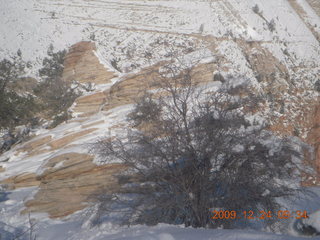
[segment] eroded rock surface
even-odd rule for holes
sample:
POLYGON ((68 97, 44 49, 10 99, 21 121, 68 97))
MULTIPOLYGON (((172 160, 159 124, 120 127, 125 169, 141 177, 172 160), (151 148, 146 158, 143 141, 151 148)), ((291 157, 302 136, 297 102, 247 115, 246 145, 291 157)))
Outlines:
POLYGON ((110 83, 110 78, 111 80, 115 76, 114 72, 109 71, 101 64, 99 60, 95 54, 96 48, 95 43, 83 41, 73 45, 70 49, 66 56, 64 64, 65 68, 64 67, 63 77, 65 81, 77 81, 83 83, 105 84, 110 83))
POLYGON ((35 178, 40 182, 38 194, 37 192, 33 199, 25 203, 26 208, 22 213, 31 212, 47 212, 51 218, 63 217, 86 207, 90 201, 95 201, 94 197, 104 192, 111 192, 118 188, 119 186, 116 179, 112 176, 118 173, 126 167, 120 164, 110 164, 99 166, 93 163, 92 164, 93 157, 87 154, 71 153, 67 153, 49 159, 43 168, 44 172, 35 178))
MULTIPOLYGON (((39 165, 38 169, 31 171, 26 170, 8 177, 3 177, 8 172, 12 171, 15 165, 5 164, 0 167, 1 176, 0 184, 5 184, 11 189, 33 186, 39 186, 39 191, 34 195, 32 200, 27 201, 23 213, 32 212, 46 212, 53 218, 66 216, 85 207, 94 200, 93 196, 102 192, 115 191, 119 186, 114 175, 124 170, 125 166, 116 163, 101 165, 95 165, 94 160, 95 156, 88 153, 88 147, 83 143, 89 143, 109 131, 123 131, 126 127, 125 118, 118 117, 123 114, 118 107, 134 103, 135 99, 145 90, 152 90, 157 88, 158 69, 166 62, 160 62, 152 66, 143 68, 140 72, 127 74, 114 84, 110 81, 116 74, 104 68, 94 53, 96 49, 92 42, 82 42, 73 45, 67 56, 65 63, 64 80, 69 81, 78 81, 83 83, 110 84, 110 88, 95 91, 77 99, 73 111, 81 115, 19 146, 12 150, 13 154, 22 164, 26 161, 34 161, 39 165)), ((234 40, 225 38, 201 37, 206 42, 213 55, 219 55, 221 59, 198 64, 193 71, 196 81, 204 86, 212 84, 215 80, 214 72, 228 72, 232 67, 231 60, 219 53, 219 45, 224 44, 228 41, 241 52, 251 74, 256 77, 256 81, 259 86, 255 91, 260 91, 269 97, 274 98, 273 110, 277 113, 273 117, 273 124, 271 128, 274 132, 284 135, 295 135, 316 148, 316 161, 320 177, 319 123, 320 119, 319 112, 319 98, 309 98, 304 93, 310 90, 310 85, 294 84, 293 76, 298 73, 304 66, 290 69, 273 55, 261 42, 234 40), (282 106, 285 110, 280 114, 282 106), (300 134, 295 130, 301 129, 300 134)), ((271 106, 265 106, 266 110, 271 106)), ((307 67, 303 70, 308 71, 307 67)))
MULTIPOLYGON (((106 69, 100 62, 98 58, 95 54, 97 50, 95 44, 92 42, 88 42, 84 41, 73 45, 70 49, 66 56, 64 63, 65 66, 63 74, 63 78, 65 81, 74 82, 74 81, 87 84, 99 85, 100 84, 110 84, 112 78, 116 77, 115 73, 106 69)), ((75 103, 75 108, 74 106, 73 111, 78 113, 82 113, 81 116, 88 116, 98 112, 100 109, 101 105, 105 102, 106 96, 104 92, 94 92, 92 94, 78 98, 75 103)))

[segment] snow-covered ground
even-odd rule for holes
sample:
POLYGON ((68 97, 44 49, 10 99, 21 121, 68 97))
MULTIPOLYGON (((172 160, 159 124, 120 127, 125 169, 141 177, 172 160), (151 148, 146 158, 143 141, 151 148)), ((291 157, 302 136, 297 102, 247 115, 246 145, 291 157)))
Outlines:
MULTIPOLYGON (((286 234, 277 234, 250 230, 200 229, 186 228, 180 225, 177 226, 165 224, 159 224, 156 226, 150 226, 140 225, 128 227, 124 226, 120 227, 109 222, 104 223, 98 226, 90 227, 86 222, 88 218, 86 210, 82 210, 64 219, 58 220, 48 220, 44 214, 31 214, 30 218, 34 226, 33 234, 37 236, 37 240, 192 240, 196 239, 211 240, 256 240, 260 239, 267 240, 285 240, 306 239, 306 237, 299 236, 292 228, 292 224, 289 219, 285 224, 289 226, 286 234)), ((18 216, 16 213, 23 209, 23 202, 35 188, 25 188, 17 191, 9 192, 0 198, 0 232, 1 240, 9 240, 27 230, 22 239, 29 240, 29 221, 28 216, 18 216)), ((318 202, 320 198, 320 189, 313 189, 317 196, 295 202, 291 207, 295 206, 297 208, 303 209, 309 212, 315 211, 319 206, 318 202)), ((320 239, 320 236, 311 238, 315 240, 320 239)), ((317 213, 314 217, 319 217, 317 213)), ((320 220, 315 218, 315 222, 320 220)))
POLYGON ((38 67, 50 43, 57 49, 63 49, 82 40, 94 40, 98 45, 103 57, 109 61, 114 58, 120 59, 120 65, 127 65, 133 62, 137 65, 144 65, 149 61, 140 55, 147 50, 153 53, 153 61, 164 54, 163 49, 157 48, 157 43, 164 40, 176 46, 187 45, 194 40, 195 35, 209 35, 219 38, 230 36, 251 41, 262 41, 281 60, 285 60, 285 55, 281 54, 281 48, 288 48, 289 53, 295 53, 297 61, 306 65, 319 60, 319 44, 306 22, 314 26, 314 31, 320 34, 319 18, 305 0, 298 1, 307 13, 306 19, 301 19, 287 0, 231 0, 219 1, 215 0, 207 1, 188 0, 180 1, 129 1, 125 0, 113 1, 109 0, 97 1, 75 0, 71 1, 53 0, 14 0, 10 1, 0 0, 0 15, 2 19, 0 23, 0 59, 14 53, 20 48, 25 59, 31 61, 38 67), (276 31, 271 32, 268 28, 266 23, 275 20, 276 31), (259 7, 261 16, 252 12, 252 8, 256 3, 259 7))
MULTIPOLYGON (((196 41, 201 46, 204 37, 209 36, 220 43, 214 50, 228 60, 228 67, 231 73, 245 75, 254 81, 254 74, 248 63, 242 50, 234 40, 238 38, 247 41, 261 42, 263 46, 270 50, 279 61, 288 67, 294 81, 303 86, 301 79, 313 79, 319 75, 320 46, 315 34, 320 34, 320 19, 305 0, 297 0, 307 15, 303 20, 286 0, 211 0, 207 1, 187 0, 164 1, 122 0, 71 0, 0 0, 0 60, 13 54, 20 48, 24 58, 34 64, 34 74, 40 66, 50 44, 58 51, 82 40, 93 40, 97 45, 97 55, 102 63, 109 68, 111 59, 116 59, 122 72, 131 71, 158 61, 166 56, 167 52, 163 46, 165 42, 177 49, 183 50, 193 47, 196 41), (267 23, 274 19, 276 31, 272 32, 268 29, 267 23), (263 18, 251 10, 256 3, 259 7, 263 18), (291 72, 290 68, 306 68, 296 72, 291 72), (145 56, 146 51, 150 53, 151 59, 145 56), (284 54, 284 49, 290 56, 284 54)), ((231 240, 262 239, 268 240, 277 239, 305 239, 301 237, 245 230, 216 230, 194 229, 162 224, 154 227, 140 226, 120 228, 109 223, 88 229, 84 221, 85 210, 61 220, 49 220, 46 215, 32 214, 30 218, 35 218, 35 232, 38 236, 37 240, 61 240, 144 239, 148 240, 197 239, 231 240)), ((36 188, 24 188, 0 195, 0 239, 8 240, 28 227, 28 217, 18 215, 24 207, 23 202, 34 195, 36 188)), ((63 124, 51 131, 43 130, 37 134, 43 136, 61 137, 65 134, 79 131, 83 125, 91 124, 104 118, 104 122, 95 126, 98 130, 76 142, 77 148, 71 147, 64 151, 83 152, 87 151, 79 146, 105 134, 102 130, 111 126, 115 122, 123 121, 130 105, 114 109, 106 114, 101 113, 88 118, 82 123, 76 122, 63 124)), ((26 157, 22 154, 14 156, 14 151, 10 151, 0 157, 4 159, 10 155, 10 161, 3 164, 7 171, 0 175, 1 180, 24 171, 40 173, 48 154, 52 157, 55 153, 50 152, 36 157, 26 157)), ((298 202, 289 207, 313 212, 320 209, 320 197, 319 190, 314 190, 318 193, 313 199, 298 202)), ((319 213, 310 220, 311 224, 319 225, 319 213)), ((101 91, 111 86, 97 86, 101 91)), ((296 234, 288 228, 288 234, 296 234)))

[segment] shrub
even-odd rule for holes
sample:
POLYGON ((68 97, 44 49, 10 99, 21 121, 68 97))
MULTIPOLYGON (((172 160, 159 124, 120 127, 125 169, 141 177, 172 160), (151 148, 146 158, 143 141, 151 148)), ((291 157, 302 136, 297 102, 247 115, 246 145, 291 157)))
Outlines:
POLYGON ((320 79, 318 79, 315 83, 315 90, 319 92, 320 92, 320 79))
POLYGON ((268 29, 272 32, 274 32, 276 29, 276 24, 273 18, 270 22, 268 22, 267 26, 268 24, 268 29))
POLYGON ((256 5, 252 7, 252 11, 257 14, 261 13, 260 12, 260 9, 257 3, 256 5))
MULTIPOLYGON (((281 207, 276 198, 292 196, 298 191, 299 181, 293 182, 299 175, 299 161, 303 157, 292 145, 290 139, 275 137, 260 124, 248 121, 242 109, 252 109, 252 105, 259 102, 259 98, 249 94, 248 97, 239 98, 229 94, 227 90, 222 90, 210 94, 196 84, 191 69, 182 70, 172 69, 170 78, 166 73, 159 74, 159 91, 155 95, 147 94, 138 102, 129 119, 139 130, 129 131, 124 137, 118 136, 96 142, 92 148, 104 161, 118 160, 130 168, 118 176, 121 182, 127 181, 120 190, 111 196, 102 198, 109 200, 101 203, 103 210, 121 205, 126 211, 126 224, 155 224, 161 222, 197 227, 234 227, 238 222, 237 220, 223 219, 211 221, 211 210, 216 209, 234 211, 239 215, 245 210, 251 210, 257 214, 260 210, 275 212, 281 207), (141 125, 148 125, 148 128, 140 128, 141 125)), ((272 225, 272 220, 266 219, 264 223, 272 225)))

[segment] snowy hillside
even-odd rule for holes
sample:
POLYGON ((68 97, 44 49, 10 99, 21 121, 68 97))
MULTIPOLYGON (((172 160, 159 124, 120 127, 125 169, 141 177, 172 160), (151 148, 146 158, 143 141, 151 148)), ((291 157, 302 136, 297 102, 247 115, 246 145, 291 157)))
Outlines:
MULTIPOLYGON (((100 138, 124 133, 128 127, 126 117, 132 107, 139 90, 146 89, 153 77, 153 70, 159 62, 170 58, 170 50, 174 49, 185 59, 192 59, 199 55, 203 58, 198 67, 201 74, 199 78, 208 88, 217 89, 222 83, 218 81, 212 82, 216 71, 229 79, 237 79, 231 84, 247 81, 256 91, 269 97, 264 109, 257 114, 259 118, 270 117, 271 129, 278 134, 296 136, 314 148, 319 146, 319 95, 314 86, 320 75, 320 18, 317 3, 310 5, 307 0, 170 0, 166 1, 148 0, 0 0, 0 60, 13 55, 20 49, 23 58, 34 65, 29 75, 36 76, 51 43, 56 50, 69 49, 63 79, 93 84, 93 89, 77 99, 69 110, 74 117, 52 129, 35 129, 33 138, 23 143, 15 145, 8 151, 0 155, 0 184, 6 188, 4 192, 0 192, 0 240, 10 240, 30 227, 27 212, 36 224, 34 231, 38 240, 64 239, 69 240, 137 239, 154 240, 202 239, 231 240, 261 239, 272 240, 304 239, 294 229, 294 220, 282 223, 281 234, 248 230, 217 230, 194 229, 163 224, 153 227, 139 225, 131 228, 119 227, 108 221, 100 226, 89 228, 92 202, 89 196, 104 188, 118 188, 113 175, 124 168, 116 162, 102 164, 99 158, 90 152, 88 144, 100 138)), ((307 201, 299 201, 288 207, 314 212, 320 209, 320 196, 319 187, 314 187, 315 195, 307 201)), ((319 226, 318 213, 310 220, 315 228, 319 226)), ((320 170, 320 155, 315 154, 317 163, 320 170)), ((317 177, 310 177, 310 182, 317 184, 317 177)), ((21 238, 28 239, 28 235, 21 238)))
POLYGON ((124 58, 127 51, 133 51, 135 63, 145 63, 143 59, 138 58, 139 52, 149 48, 157 54, 162 54, 152 47, 158 38, 178 44, 185 44, 188 40, 208 35, 218 38, 223 38, 229 35, 251 41, 261 41, 282 61, 285 57, 280 50, 286 46, 289 52, 295 53, 295 64, 308 65, 319 61, 319 43, 316 38, 320 35, 319 17, 308 4, 305 0, 297 1, 302 9, 296 10, 291 2, 296 1, 278 0, 271 0, 267 2, 261 0, 195 1, 89 1, 82 0, 68 1, 28 0, 17 0, 9 2, 2 0, 0 12, 3 20, 0 25, 0 58, 13 53, 20 48, 27 60, 40 63, 50 43, 57 49, 62 49, 82 40, 95 39, 104 58, 108 60, 115 58, 124 58), (271 33, 266 24, 274 19, 276 31, 271 33), (252 9, 257 3, 262 16, 254 13, 252 9))

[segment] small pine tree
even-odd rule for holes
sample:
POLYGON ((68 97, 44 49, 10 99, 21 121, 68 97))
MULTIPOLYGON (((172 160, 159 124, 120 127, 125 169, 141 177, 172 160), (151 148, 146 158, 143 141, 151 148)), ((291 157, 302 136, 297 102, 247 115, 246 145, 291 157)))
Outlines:
POLYGON ((25 73, 25 69, 30 66, 28 63, 22 60, 22 53, 20 49, 19 49, 16 56, 14 56, 10 59, 3 59, 0 63, 0 130, 3 129, 14 128, 15 126, 28 123, 33 118, 34 114, 37 110, 36 102, 33 96, 29 93, 19 94, 15 89, 17 84, 23 77, 25 73))
POLYGON ((62 76, 64 68, 64 59, 66 54, 66 50, 59 51, 55 52, 53 47, 54 46, 50 45, 47 52, 48 57, 44 58, 43 63, 43 67, 39 71, 39 75, 41 76, 42 80, 35 90, 35 94, 39 97, 41 103, 42 109, 46 111, 49 118, 53 118, 54 122, 52 127, 53 127, 64 121, 68 119, 69 116, 67 112, 68 108, 72 105, 74 101, 79 95, 71 86, 71 83, 63 80, 62 76))
POLYGON ((261 13, 260 12, 260 9, 257 3, 256 5, 252 7, 253 12, 257 14, 261 13))
POLYGON ((320 79, 318 79, 315 83, 315 90, 319 92, 320 92, 320 79))
POLYGON ((272 32, 274 32, 276 29, 276 24, 273 18, 268 24, 268 29, 272 32))

